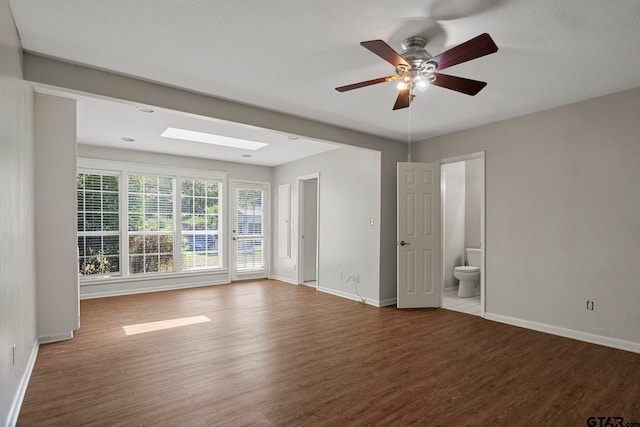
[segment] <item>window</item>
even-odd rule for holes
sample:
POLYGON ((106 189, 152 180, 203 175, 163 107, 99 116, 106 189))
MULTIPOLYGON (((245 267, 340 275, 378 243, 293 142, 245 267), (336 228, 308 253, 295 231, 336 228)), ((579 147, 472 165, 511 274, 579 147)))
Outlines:
POLYGON ((77 212, 78 234, 79 264, 79 273, 84 276, 101 277, 116 275, 120 275, 120 238, 119 215, 119 175, 99 173, 77 173, 77 212))
POLYGON ((158 272, 173 272, 173 244, 174 216, 173 212, 174 178, 146 175, 128 175, 128 235, 129 257, 129 274, 134 274, 158 272))
POLYGON ((164 168, 103 160, 79 158, 77 178, 77 214, 80 272, 84 283, 94 280, 127 280, 140 279, 147 275, 165 276, 179 274, 207 273, 225 269, 224 254, 225 245, 223 240, 224 208, 223 194, 225 174, 217 172, 172 168, 164 168))
POLYGON ((221 268, 219 237, 220 225, 219 214, 221 183, 210 180, 183 178, 181 188, 181 240, 182 270, 191 270, 205 268, 221 268))

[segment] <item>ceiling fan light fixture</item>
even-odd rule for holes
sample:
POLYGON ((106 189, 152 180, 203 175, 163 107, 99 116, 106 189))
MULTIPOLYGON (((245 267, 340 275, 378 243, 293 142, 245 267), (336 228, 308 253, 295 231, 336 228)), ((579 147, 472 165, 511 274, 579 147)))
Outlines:
POLYGON ((396 73, 398 76, 402 76, 410 70, 410 66, 407 64, 399 64, 395 66, 396 73))
POLYGON ((420 91, 425 91, 429 86, 429 81, 421 76, 420 76, 415 79, 415 84, 416 88, 420 91))
POLYGON ((429 53, 426 49, 427 40, 420 36, 409 37, 402 44, 403 50, 400 54, 382 40, 372 40, 359 43, 364 47, 387 62, 394 66, 395 75, 365 81, 353 84, 337 87, 336 91, 343 92, 395 80, 400 80, 396 86, 400 92, 392 110, 396 110, 409 107, 417 92, 425 90, 428 86, 433 85, 468 95, 472 97, 485 87, 488 83, 470 79, 443 74, 440 71, 452 66, 485 56, 497 52, 498 47, 488 33, 484 33, 435 56, 429 53))

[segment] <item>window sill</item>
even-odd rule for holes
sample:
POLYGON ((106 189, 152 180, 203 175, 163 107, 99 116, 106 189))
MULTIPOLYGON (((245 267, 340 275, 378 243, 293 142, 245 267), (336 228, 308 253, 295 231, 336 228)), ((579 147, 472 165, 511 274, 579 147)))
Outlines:
POLYGON ((208 270, 203 270, 188 272, 158 273, 145 275, 121 277, 122 276, 108 278, 92 279, 80 279, 80 286, 82 287, 87 286, 109 284, 114 283, 121 283, 143 281, 150 280, 167 279, 189 277, 207 276, 214 275, 227 275, 228 271, 225 269, 210 269, 208 270))

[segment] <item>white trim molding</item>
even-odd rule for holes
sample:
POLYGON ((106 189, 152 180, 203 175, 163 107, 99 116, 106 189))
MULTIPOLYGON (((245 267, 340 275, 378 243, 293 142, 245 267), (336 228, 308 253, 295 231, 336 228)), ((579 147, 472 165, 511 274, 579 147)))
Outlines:
POLYGON ((297 284, 295 279, 292 279, 281 276, 275 275, 271 275, 268 278, 273 280, 277 280, 283 282, 295 285, 299 285, 297 284))
POLYGON ((182 284, 175 284, 161 285, 139 288, 116 289, 103 291, 89 292, 81 294, 80 299, 82 300, 108 297, 129 295, 146 293, 164 291, 184 289, 190 288, 203 287, 218 285, 229 284, 229 280, 225 278, 220 280, 209 280, 202 282, 193 282, 182 284))
POLYGON ((362 303, 364 298, 364 304, 370 305, 376 307, 381 307, 396 304, 396 298, 380 301, 369 298, 363 297, 362 298, 357 295, 346 292, 328 288, 320 286, 318 286, 317 290, 329 294, 362 303))
POLYGON ((390 298, 388 299, 380 300, 378 303, 377 307, 394 306, 397 304, 397 298, 390 298))
POLYGON ((65 332, 49 335, 42 336, 38 337, 39 344, 45 344, 68 340, 73 339, 74 335, 74 331, 65 332))
POLYGON ((485 312, 485 319, 538 331, 577 340, 619 349, 636 353, 640 353, 640 343, 613 338, 556 326, 502 315, 485 312))
MULTIPOLYGON (((319 291, 336 296, 355 301, 362 303, 362 299, 360 299, 357 295, 349 293, 342 291, 332 289, 320 286, 318 286, 317 289, 319 291)), ((369 302, 369 300, 368 299, 364 298, 365 302, 365 303, 373 305, 369 302)))
POLYGON ((38 338, 35 341, 24 372, 21 378, 12 403, 10 407, 7 419, 7 426, 16 426, 18 417, 22 405, 29 381, 35 364, 39 349, 40 342, 38 338))

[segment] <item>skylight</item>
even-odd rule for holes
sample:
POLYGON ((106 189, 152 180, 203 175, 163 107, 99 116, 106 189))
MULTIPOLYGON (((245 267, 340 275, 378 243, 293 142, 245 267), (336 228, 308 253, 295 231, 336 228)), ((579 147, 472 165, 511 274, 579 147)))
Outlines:
POLYGON ((240 149, 257 150, 266 146, 269 144, 258 142, 245 140, 229 137, 194 131, 170 127, 169 127, 160 135, 169 138, 191 141, 240 149))

